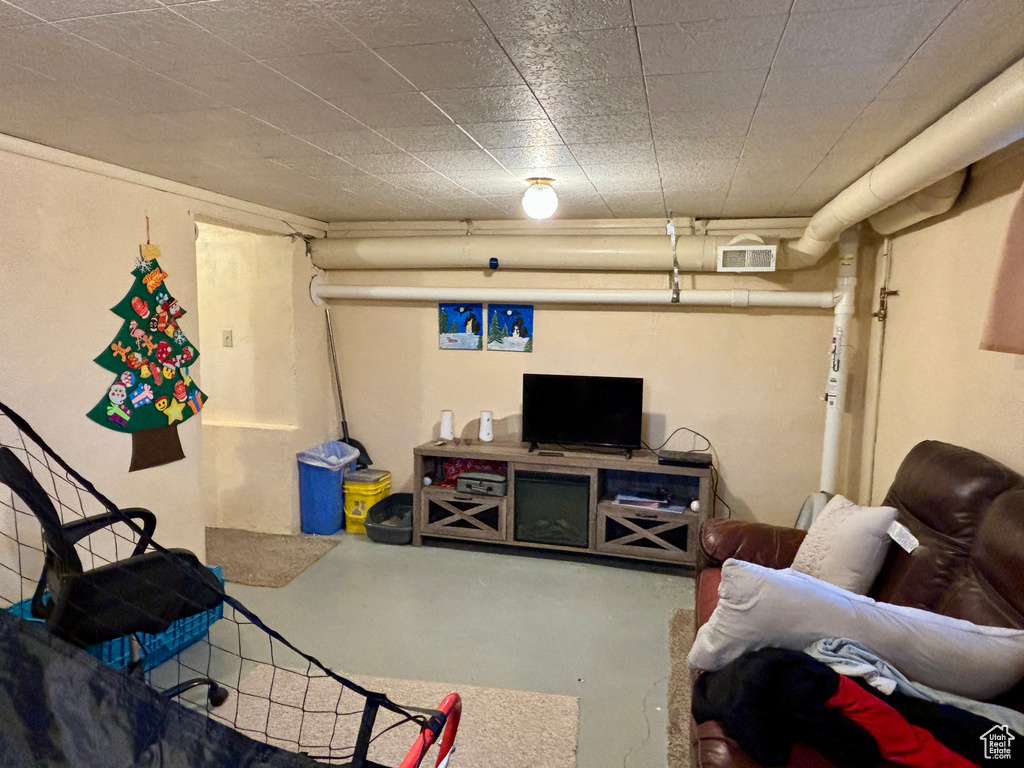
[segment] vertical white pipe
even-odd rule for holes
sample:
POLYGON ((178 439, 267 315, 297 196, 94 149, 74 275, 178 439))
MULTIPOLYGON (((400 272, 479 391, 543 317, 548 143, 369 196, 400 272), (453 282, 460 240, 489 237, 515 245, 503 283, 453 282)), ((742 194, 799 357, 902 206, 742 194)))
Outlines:
POLYGON ((839 238, 839 267, 836 291, 840 298, 836 306, 830 357, 830 369, 828 375, 825 398, 826 404, 826 415, 820 484, 820 490, 835 493, 846 385, 848 377, 848 362, 846 358, 849 324, 855 309, 855 300, 858 236, 856 230, 847 230, 839 238))

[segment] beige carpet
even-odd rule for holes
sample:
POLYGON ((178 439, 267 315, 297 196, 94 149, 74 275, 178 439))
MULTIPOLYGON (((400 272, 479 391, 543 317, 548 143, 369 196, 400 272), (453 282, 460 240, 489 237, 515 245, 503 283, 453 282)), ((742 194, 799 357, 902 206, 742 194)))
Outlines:
MULTIPOLYGON (((459 768, 575 768, 579 716, 578 701, 575 697, 471 686, 358 676, 351 679, 367 689, 386 693, 391 700, 404 705, 435 708, 449 692, 458 692, 463 700, 463 710, 450 766, 459 768)), ((344 692, 332 678, 312 677, 259 664, 245 674, 239 686, 240 696, 233 689, 226 704, 210 712, 253 738, 316 756, 329 746, 339 750, 354 745, 363 700, 350 692, 344 692)), ((384 734, 371 745, 369 758, 383 764, 398 766, 419 732, 415 724, 406 724, 384 734)), ((400 718, 382 709, 373 732, 377 733, 400 718)), ((435 747, 422 765, 434 765, 435 747)))
POLYGON ((286 585, 338 544, 338 540, 312 535, 290 535, 268 534, 228 528, 206 528, 206 562, 212 565, 221 565, 224 579, 233 583, 252 586, 279 587, 286 585))
POLYGON ((694 614, 692 610, 681 609, 676 611, 671 620, 669 634, 671 668, 668 688, 668 768, 690 768, 690 741, 689 737, 691 690, 691 675, 685 661, 694 640, 694 614))

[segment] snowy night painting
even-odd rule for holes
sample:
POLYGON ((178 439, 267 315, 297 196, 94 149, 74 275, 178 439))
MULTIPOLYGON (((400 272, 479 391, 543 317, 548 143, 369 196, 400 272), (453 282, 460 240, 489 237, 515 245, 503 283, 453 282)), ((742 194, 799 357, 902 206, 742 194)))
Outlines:
POLYGON ((487 349, 499 351, 533 352, 533 305, 488 304, 487 349))
POLYGON ((439 349, 458 349, 479 350, 483 348, 483 305, 479 303, 439 303, 438 315, 439 319, 439 349))

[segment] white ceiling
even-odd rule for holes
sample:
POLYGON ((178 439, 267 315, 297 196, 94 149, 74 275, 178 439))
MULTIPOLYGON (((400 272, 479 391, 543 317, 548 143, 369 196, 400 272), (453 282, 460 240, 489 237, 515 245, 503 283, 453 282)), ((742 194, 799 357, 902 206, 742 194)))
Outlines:
POLYGON ((762 216, 810 214, 882 158, 1024 55, 1023 0, 368 0, 0 0, 0 132, 320 220, 523 218, 519 203, 526 176, 552 175, 561 202, 558 217, 762 216))

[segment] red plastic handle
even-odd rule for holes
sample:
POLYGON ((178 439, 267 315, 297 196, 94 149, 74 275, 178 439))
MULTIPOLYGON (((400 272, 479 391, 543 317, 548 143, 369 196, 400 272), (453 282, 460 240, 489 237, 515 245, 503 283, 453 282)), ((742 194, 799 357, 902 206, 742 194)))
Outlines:
POLYGON ((422 730, 408 753, 398 768, 418 768, 424 756, 437 739, 443 730, 436 766, 440 766, 451 751, 453 747, 461 715, 462 705, 461 698, 458 693, 450 693, 441 703, 438 708, 440 716, 432 717, 426 726, 422 730))

